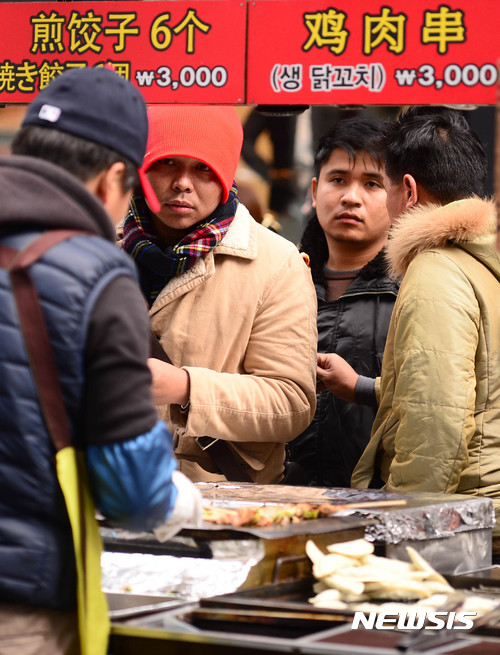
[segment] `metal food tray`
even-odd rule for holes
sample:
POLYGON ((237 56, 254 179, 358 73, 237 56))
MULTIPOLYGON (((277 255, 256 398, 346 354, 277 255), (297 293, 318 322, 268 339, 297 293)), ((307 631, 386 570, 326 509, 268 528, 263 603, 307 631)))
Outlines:
POLYGON ((381 554, 397 559, 407 559, 406 546, 411 545, 440 573, 459 574, 489 566, 492 559, 491 536, 495 518, 493 504, 490 498, 452 494, 415 493, 399 494, 378 489, 322 488, 281 485, 260 485, 252 483, 211 482, 213 483, 196 483, 205 501, 219 502, 228 500, 242 502, 272 501, 282 503, 297 502, 342 504, 345 508, 341 515, 337 514, 335 519, 347 521, 368 520, 364 530, 364 537, 380 547, 381 554))
MULTIPOLYGON (((309 603, 308 599, 315 595, 313 588, 315 578, 311 577, 292 582, 267 585, 258 588, 241 590, 228 594, 200 600, 199 607, 194 609, 186 620, 203 629, 224 630, 231 632, 247 632, 285 637, 299 637, 351 622, 355 611, 354 606, 343 609, 330 609, 317 607, 309 603)), ((500 571, 488 572, 475 572, 467 576, 446 576, 451 584, 457 582, 458 591, 451 595, 446 604, 461 604, 467 589, 477 594, 476 588, 478 581, 490 580, 489 597, 500 578, 500 571)), ((475 626, 468 634, 495 637, 500 637, 500 608, 496 607, 478 619, 475 626)), ((404 650, 404 633, 400 633, 400 648, 404 650)), ((442 637, 456 636, 449 631, 444 631, 442 637)), ((436 632, 430 635, 430 642, 435 642, 436 632)), ((488 593, 487 586, 483 593, 488 593)), ((378 601, 371 601, 376 605, 378 601)))
MULTIPOLYGON (((136 538, 131 534, 122 535, 119 529, 100 528, 106 551, 112 554, 130 553, 173 556, 183 558, 195 558, 197 567, 201 567, 201 560, 211 560, 227 566, 228 573, 233 572, 230 578, 226 576, 228 584, 224 592, 234 591, 239 588, 253 588, 280 581, 304 578, 311 574, 311 564, 305 552, 305 545, 310 538, 322 549, 329 544, 363 537, 366 525, 370 523, 365 519, 340 517, 309 520, 285 526, 276 525, 261 528, 221 526, 207 523, 200 528, 190 528, 160 545, 153 534, 136 538), (234 571, 238 566, 243 579, 235 578, 234 571)), ((189 580, 195 599, 216 594, 217 590, 208 594, 206 589, 194 591, 195 582, 189 580)), ((114 582, 109 591, 116 591, 114 582)), ((211 574, 206 567, 208 580, 211 574)))
MULTIPOLYGON (((348 529, 352 526, 353 522, 349 512, 340 511, 333 515, 321 517, 317 519, 301 519, 293 522, 263 526, 233 526, 225 524, 218 524, 207 521, 203 521, 200 529, 188 528, 180 533, 192 535, 208 531, 212 539, 214 532, 225 531, 233 535, 242 533, 264 539, 277 538, 307 533, 318 534, 348 529)), ((270 500, 271 495, 268 490, 266 499, 226 498, 225 497, 204 499, 203 505, 231 509, 236 509, 242 507, 281 507, 287 504, 298 504, 297 498, 292 501, 270 500)), ((315 506, 327 501, 316 501, 315 506)), ((362 519, 368 525, 371 519, 362 519)))
POLYGON ((444 576, 452 586, 457 589, 467 589, 481 592, 483 591, 490 594, 495 593, 500 594, 500 566, 495 565, 487 568, 471 571, 463 574, 453 575, 454 574, 444 576))
MULTIPOLYGON (((278 610, 287 609, 297 611, 303 610, 312 613, 316 612, 320 614, 327 613, 334 615, 339 614, 346 617, 351 617, 355 614, 353 609, 329 609, 317 607, 309 603, 308 599, 317 594, 312 587, 317 580, 313 576, 295 581, 265 585, 259 588, 239 590, 233 593, 202 599, 199 604, 205 607, 233 607, 242 609, 247 608, 278 610)), ((455 589, 475 591, 478 581, 485 579, 476 575, 464 576, 455 576, 443 575, 453 585, 454 581, 459 581, 455 589)), ((371 600, 370 603, 375 605, 384 603, 389 601, 381 601, 371 600)), ((484 592, 491 596, 491 589, 484 588, 484 592)), ((491 581, 490 585, 498 584, 491 581)), ((399 604, 405 601, 398 601, 399 604)))
POLYGON ((267 585, 258 588, 241 590, 233 593, 200 600, 200 607, 230 607, 236 609, 245 609, 252 608, 260 610, 287 610, 296 612, 304 611, 310 614, 326 614, 332 617, 337 615, 341 616, 343 620, 354 615, 353 610, 331 610, 316 607, 307 601, 315 594, 313 586, 316 581, 312 576, 300 580, 267 585))
POLYGON ((269 504, 270 498, 274 504, 307 502, 315 504, 328 503, 345 505, 345 516, 354 516, 373 519, 369 530, 370 540, 378 540, 393 544, 406 540, 419 540, 434 539, 453 536, 459 533, 493 528, 495 517, 492 501, 488 498, 455 494, 418 493, 399 494, 379 489, 368 489, 301 487, 282 485, 258 485, 254 483, 196 483, 205 501, 210 501, 215 504, 231 502, 238 504, 269 504), (388 503, 385 507, 380 507, 381 502, 388 503), (404 507, 397 504, 404 501, 404 507))
POLYGON ((230 594, 199 600, 199 607, 194 609, 185 616, 185 620, 202 629, 242 633, 248 633, 286 638, 296 638, 324 630, 335 624, 341 625, 351 620, 354 612, 350 610, 337 611, 317 608, 306 601, 314 594, 313 588, 314 578, 306 578, 298 581, 268 585, 259 588, 243 590, 230 594))
MULTIPOLYGON (((159 554, 166 553, 182 556, 211 557, 209 548, 202 543, 213 540, 244 539, 250 537, 266 540, 273 540, 302 535, 319 535, 365 528, 374 522, 372 518, 345 516, 340 512, 336 515, 314 519, 306 519, 293 523, 264 526, 233 526, 202 521, 201 527, 184 527, 174 539, 160 543, 152 533, 135 536, 120 529, 107 527, 105 523, 101 523, 101 533, 106 549, 124 552, 147 552, 159 554), (192 540, 191 544, 182 543, 183 537, 192 540)), ((261 507, 282 505, 284 502, 264 501, 249 501, 245 499, 230 499, 219 498, 210 500, 210 504, 217 507, 234 508, 244 506, 261 507)))
MULTIPOLYGON (((200 528, 185 528, 179 534, 197 539, 227 539, 244 538, 249 535, 264 540, 280 539, 297 535, 317 535, 348 530, 359 527, 365 527, 374 522, 370 519, 352 518, 342 516, 334 516, 315 519, 309 519, 283 525, 272 525, 263 527, 247 526, 241 526, 235 527, 204 522, 200 528)), ((235 506, 241 506, 242 503, 235 503, 235 506)), ((260 503, 252 503, 252 506, 256 506, 260 503)), ((259 505, 264 506, 265 502, 259 505)))
POLYGON ((106 597, 108 604, 108 615, 113 620, 126 619, 162 611, 187 604, 187 601, 173 594, 160 596, 123 593, 111 593, 107 592, 106 597))

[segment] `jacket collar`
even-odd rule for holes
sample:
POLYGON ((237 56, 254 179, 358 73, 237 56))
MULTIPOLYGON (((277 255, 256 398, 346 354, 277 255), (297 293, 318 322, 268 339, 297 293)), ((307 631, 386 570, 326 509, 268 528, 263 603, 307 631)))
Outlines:
POLYGON ((214 256, 221 254, 227 255, 231 255, 251 260, 257 258, 257 240, 256 236, 257 224, 250 214, 246 207, 240 203, 238 206, 235 216, 225 236, 214 250, 214 256))
POLYGON ((250 260, 256 259, 258 253, 257 240, 257 231, 260 227, 252 217, 244 205, 239 204, 234 219, 222 241, 210 252, 205 256, 199 258, 191 269, 171 279, 158 296, 150 310, 151 314, 159 310, 167 302, 193 288, 215 273, 215 263, 214 258, 220 255, 228 255, 250 260))
POLYGON ((442 206, 429 204, 414 207, 402 215, 392 229, 387 247, 387 256, 391 275, 398 277, 403 276, 412 260, 419 254, 427 250, 454 245, 462 245, 466 250, 471 243, 493 243, 496 227, 496 215, 494 202, 475 197, 455 201, 442 206))
MULTIPOLYGON (((345 297, 351 295, 358 295, 368 293, 382 294, 387 293, 397 294, 400 282, 388 276, 385 247, 369 262, 360 270, 358 274, 341 297, 345 297)), ((326 290, 325 286, 316 283, 315 286, 317 296, 319 301, 326 302, 326 290)))

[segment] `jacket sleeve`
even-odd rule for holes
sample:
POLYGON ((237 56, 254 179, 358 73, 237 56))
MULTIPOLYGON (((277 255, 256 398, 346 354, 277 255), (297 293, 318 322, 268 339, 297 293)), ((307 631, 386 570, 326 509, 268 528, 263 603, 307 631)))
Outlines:
MULTIPOLYGON (((302 432, 312 421, 316 405, 315 389, 317 336, 316 321, 316 296, 310 273, 298 251, 287 249, 280 266, 275 267, 275 274, 268 280, 262 302, 256 314, 245 352, 244 374, 223 373, 200 367, 185 367, 189 373, 191 382, 190 405, 185 432, 191 436, 212 436, 236 442, 288 442, 302 432)), ((185 420, 174 406, 171 414, 174 424, 180 425, 185 420)))
POLYGON ((354 401, 358 404, 364 405, 376 410, 378 406, 378 401, 376 388, 377 382, 377 378, 372 378, 360 375, 356 383, 354 393, 354 401))
POLYGON ((394 359, 394 388, 392 407, 395 430, 394 456, 390 465, 386 488, 395 490, 424 491, 451 493, 456 492, 461 472, 468 461, 468 445, 474 433, 475 381, 475 360, 478 341, 479 307, 471 284, 458 267, 445 253, 428 252, 420 255, 412 262, 405 276, 398 301, 392 355, 394 359))
POLYGON ((172 481, 172 474, 177 465, 172 452, 171 436, 165 424, 159 420, 151 431, 126 441, 110 443, 99 446, 91 444, 87 449, 87 461, 90 479, 96 505, 102 513, 111 523, 132 531, 150 530, 156 527, 168 517, 174 507, 177 495, 177 489, 172 481))
POLYGON ((187 525, 198 526, 202 519, 202 498, 200 492, 183 474, 176 470, 176 461, 172 451, 170 431, 162 421, 158 421, 152 430, 131 440, 100 446, 91 445, 87 450, 87 462, 91 484, 97 506, 110 523, 131 531, 153 530, 159 540, 165 541, 187 525))
POLYGON ((83 429, 90 482, 97 507, 110 522, 120 527, 133 531, 151 530, 163 525, 163 535, 172 534, 199 515, 201 500, 194 486, 188 481, 181 481, 181 489, 175 481, 181 480, 172 446, 172 436, 165 423, 159 421, 151 393, 151 376, 147 364, 150 340, 150 329, 145 306, 136 283, 128 277, 118 277, 107 285, 95 303, 90 317, 85 356, 86 383, 83 423, 83 429))

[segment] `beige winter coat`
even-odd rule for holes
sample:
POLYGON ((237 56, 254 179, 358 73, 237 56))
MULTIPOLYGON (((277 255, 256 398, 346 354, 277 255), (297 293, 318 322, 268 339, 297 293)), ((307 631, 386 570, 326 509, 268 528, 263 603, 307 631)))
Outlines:
POLYGON ((233 222, 222 242, 208 255, 198 260, 192 269, 170 281, 157 298, 150 311, 153 330, 175 365, 185 368, 190 374, 190 405, 187 415, 183 415, 178 405, 159 409, 174 430, 175 450, 181 470, 195 481, 224 480, 216 470, 208 450, 203 452, 193 437, 208 435, 230 442, 244 462, 252 480, 261 483, 276 483, 282 479, 285 444, 303 431, 310 423, 315 412, 316 334, 316 297, 310 273, 295 245, 256 223, 241 203, 233 222))
POLYGON ((454 202, 442 207, 433 206, 421 207, 406 213, 394 230, 388 248, 389 257, 393 272, 404 277, 394 309, 383 359, 380 406, 372 431, 372 437, 353 474, 352 483, 355 487, 367 487, 377 466, 387 489, 398 491, 419 491, 484 495, 492 498, 500 519, 500 257, 494 246, 495 212, 493 203, 474 198, 454 202))

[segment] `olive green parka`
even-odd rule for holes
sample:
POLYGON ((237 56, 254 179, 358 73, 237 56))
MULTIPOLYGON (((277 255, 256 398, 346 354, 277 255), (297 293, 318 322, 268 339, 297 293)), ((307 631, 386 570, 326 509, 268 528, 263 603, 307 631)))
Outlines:
POLYGON ((394 275, 404 276, 390 325, 382 367, 380 402, 370 441, 352 476, 353 487, 368 488, 375 472, 379 473, 388 490, 406 492, 413 491, 481 495, 493 498, 499 526, 500 512, 500 256, 494 245, 496 220, 494 203, 477 198, 468 198, 442 206, 428 205, 416 207, 404 214, 393 229, 388 248, 389 263, 394 275))

